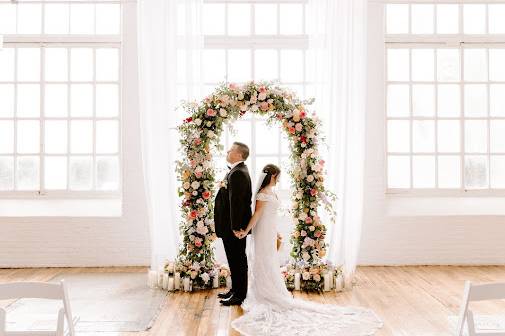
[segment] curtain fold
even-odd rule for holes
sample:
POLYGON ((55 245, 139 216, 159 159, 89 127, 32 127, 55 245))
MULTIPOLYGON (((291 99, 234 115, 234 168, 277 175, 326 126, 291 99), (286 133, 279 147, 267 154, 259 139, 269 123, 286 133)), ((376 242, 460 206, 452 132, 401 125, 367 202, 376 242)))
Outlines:
POLYGON ((313 95, 316 100, 314 107, 323 122, 323 129, 326 140, 327 148, 320 148, 327 159, 327 174, 326 187, 338 194, 336 222, 330 224, 328 216, 322 216, 327 224, 328 232, 326 240, 329 245, 327 259, 337 265, 343 265, 346 284, 351 285, 357 262, 363 214, 363 190, 365 143, 366 53, 366 32, 367 0, 309 0, 309 24, 308 76, 310 81, 314 83, 313 95))
POLYGON ((177 250, 180 239, 178 226, 180 221, 179 206, 180 201, 177 195, 177 179, 175 175, 175 160, 177 159, 178 135, 175 129, 183 116, 176 111, 181 99, 200 99, 201 87, 201 56, 203 48, 203 38, 201 28, 201 12, 204 0, 138 0, 138 33, 139 89, 143 171, 145 183, 145 194, 147 202, 151 243, 151 269, 157 270, 162 267, 166 259, 174 260, 177 255, 177 250))

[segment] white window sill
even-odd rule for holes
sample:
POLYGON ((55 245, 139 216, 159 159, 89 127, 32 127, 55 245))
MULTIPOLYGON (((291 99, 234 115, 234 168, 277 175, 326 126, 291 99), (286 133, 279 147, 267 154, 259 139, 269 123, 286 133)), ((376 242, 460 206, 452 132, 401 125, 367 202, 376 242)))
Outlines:
POLYGON ((414 217, 417 216, 505 216, 505 197, 399 197, 388 195, 386 198, 386 212, 388 216, 414 217))
POLYGON ((0 217, 122 217, 122 203, 121 199, 48 199, 43 200, 13 199, 0 199, 0 217))

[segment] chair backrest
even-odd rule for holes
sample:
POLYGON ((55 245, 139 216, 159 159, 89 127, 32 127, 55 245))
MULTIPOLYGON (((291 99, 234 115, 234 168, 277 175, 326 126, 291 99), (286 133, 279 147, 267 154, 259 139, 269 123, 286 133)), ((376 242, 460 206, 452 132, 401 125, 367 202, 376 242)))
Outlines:
POLYGON ((474 285, 476 284, 471 284, 468 298, 470 302, 471 301, 496 300, 505 299, 505 283, 491 283, 487 284, 482 284, 474 285))
POLYGON ((64 291, 63 282, 59 283, 30 282, 29 282, 17 282, 11 283, 0 284, 0 300, 5 300, 23 298, 33 298, 46 299, 63 300, 65 295, 64 291))

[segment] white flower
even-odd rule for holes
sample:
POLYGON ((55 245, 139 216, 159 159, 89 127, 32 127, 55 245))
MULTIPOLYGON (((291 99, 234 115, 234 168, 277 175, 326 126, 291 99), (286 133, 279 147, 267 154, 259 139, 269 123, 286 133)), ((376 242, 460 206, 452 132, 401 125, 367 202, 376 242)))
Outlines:
POLYGON ((227 115, 227 111, 223 108, 222 107, 219 111, 220 116, 222 117, 226 117, 227 115))
POLYGON ((190 183, 188 182, 184 182, 183 187, 185 189, 189 189, 190 185, 190 183))
POLYGON ((194 181, 191 183, 191 187, 194 189, 198 189, 200 186, 200 182, 196 181, 194 181))
POLYGON ((204 235, 208 233, 208 228, 202 225, 203 226, 197 226, 196 232, 201 235, 204 235))
POLYGON ((312 175, 308 175, 306 179, 309 183, 314 181, 314 176, 312 175))
POLYGON ((266 96, 266 92, 260 92, 258 95, 258 100, 262 101, 265 100, 267 95, 266 96))
POLYGON ((195 169, 195 172, 199 173, 203 172, 203 167, 199 165, 199 167, 198 165, 195 169))
POLYGON ((209 127, 213 124, 212 123, 211 121, 207 121, 206 126, 209 127))
POLYGON ((299 132, 302 131, 303 127, 304 126, 300 123, 296 123, 295 128, 295 130, 299 132))
POLYGON ((204 282, 204 283, 208 283, 210 279, 210 277, 208 273, 204 273, 200 275, 200 276, 204 282))
POLYGON ((258 105, 255 104, 251 106, 251 111, 256 112, 254 111, 258 111, 258 105))
POLYGON ((192 194, 193 196, 197 196, 198 194, 198 192, 197 191, 193 191, 192 194))
POLYGON ((293 119, 295 122, 299 122, 300 120, 300 111, 297 109, 296 108, 293 112, 293 119))
POLYGON ((199 126, 202 124, 202 120, 198 118, 198 119, 195 120, 196 125, 199 126))
POLYGON ((243 100, 244 99, 244 95, 241 91, 238 95, 238 100, 243 100))
POLYGON ((300 214, 298 218, 300 218, 298 219, 303 221, 307 218, 307 214, 305 212, 303 212, 301 213, 300 214))
POLYGON ((247 105, 244 104, 240 106, 240 110, 243 112, 247 111, 247 105))
POLYGON ((310 226, 309 229, 310 231, 314 231, 315 229, 315 227, 314 226, 310 226))
POLYGON ((310 273, 308 272, 303 272, 302 275, 303 280, 309 280, 310 278, 310 273))
POLYGON ((207 136, 212 139, 212 137, 213 139, 215 135, 213 131, 211 130, 210 129, 207 133, 207 136))

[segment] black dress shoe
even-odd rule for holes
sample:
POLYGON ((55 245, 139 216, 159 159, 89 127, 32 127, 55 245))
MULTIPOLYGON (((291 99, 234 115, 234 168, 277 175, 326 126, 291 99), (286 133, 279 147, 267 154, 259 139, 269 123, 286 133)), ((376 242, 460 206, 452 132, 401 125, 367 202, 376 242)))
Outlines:
POLYGON ((233 292, 231 291, 229 291, 225 293, 219 293, 217 296, 222 299, 226 299, 230 298, 233 294, 233 292))
POLYGON ((225 306, 228 306, 241 305, 243 301, 243 299, 238 297, 234 295, 229 299, 227 300, 222 300, 219 302, 225 306))

